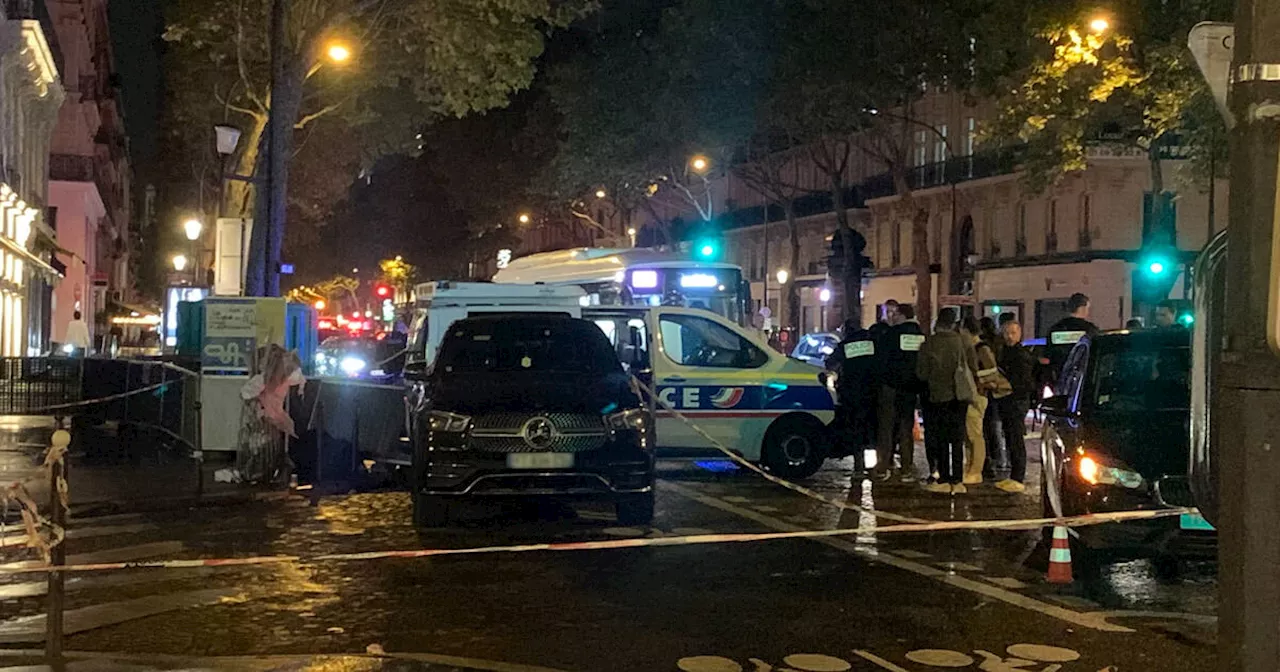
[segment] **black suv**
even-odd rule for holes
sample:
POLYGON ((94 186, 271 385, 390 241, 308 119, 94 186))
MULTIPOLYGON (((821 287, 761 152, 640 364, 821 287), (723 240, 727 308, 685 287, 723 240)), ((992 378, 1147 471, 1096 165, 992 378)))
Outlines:
POLYGON ((614 500, 619 520, 625 524, 648 524, 654 513, 654 462, 651 430, 653 423, 604 333, 591 322, 563 316, 526 314, 473 317, 453 323, 448 329, 430 373, 420 377, 423 388, 413 432, 412 491, 414 523, 424 528, 447 525, 450 503, 463 496, 508 496, 605 497, 614 500))
MULTIPOLYGON (((1144 510, 1194 506, 1187 478, 1189 455, 1189 332, 1183 329, 1108 332, 1080 341, 1070 354, 1059 381, 1060 394, 1041 404, 1047 418, 1042 442, 1044 514, 1049 517, 1129 510, 1144 510)), ((1089 571, 1101 563, 1112 558, 1155 557, 1158 569, 1176 568, 1177 558, 1214 555, 1217 536, 1200 516, 1186 515, 1076 528, 1080 537, 1072 539, 1074 562, 1089 571)))

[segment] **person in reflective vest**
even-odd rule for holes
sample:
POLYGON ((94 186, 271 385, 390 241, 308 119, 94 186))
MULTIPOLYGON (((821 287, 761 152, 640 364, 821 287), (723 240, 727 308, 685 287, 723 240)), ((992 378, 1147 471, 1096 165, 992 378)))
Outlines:
POLYGON ((887 314, 889 329, 879 341, 880 381, 877 408, 877 457, 876 478, 886 481, 894 475, 894 453, 898 453, 900 462, 897 472, 902 482, 915 482, 917 478, 914 462, 915 449, 913 431, 918 399, 922 386, 916 375, 917 354, 926 337, 915 317, 913 304, 895 304, 887 314))
POLYGON ((855 478, 866 477, 865 452, 875 444, 876 396, 879 374, 875 340, 869 331, 862 328, 857 320, 851 319, 845 322, 841 340, 829 359, 828 368, 837 371, 837 403, 834 426, 837 441, 833 451, 833 456, 853 455, 855 459, 855 478))

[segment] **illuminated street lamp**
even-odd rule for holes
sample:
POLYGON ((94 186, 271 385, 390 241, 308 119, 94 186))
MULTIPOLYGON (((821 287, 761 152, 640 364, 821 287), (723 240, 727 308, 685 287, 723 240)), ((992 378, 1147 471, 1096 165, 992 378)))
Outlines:
POLYGON ((598 189, 595 193, 596 198, 601 199, 605 198, 607 194, 604 189, 598 189))
POLYGON ((316 311, 323 311, 327 307, 327 303, 322 299, 319 299, 314 302, 314 307, 316 311))
POLYGON ((202 230, 202 222, 197 219, 193 218, 186 221, 183 226, 186 236, 189 241, 197 241, 200 237, 202 230))
POLYGON ((1110 28, 1110 21, 1105 17, 1099 16, 1091 19, 1089 26, 1091 31, 1095 33, 1102 33, 1106 31, 1110 28))
POLYGON ((690 160, 689 166, 697 173, 701 174, 706 172, 710 166, 710 161, 703 155, 695 155, 690 160))
POLYGON ((187 266, 188 260, 186 256, 179 253, 172 258, 172 264, 175 270, 180 273, 184 271, 187 266))
POLYGON ((635 227, 631 227, 627 229, 627 234, 630 238, 632 248, 636 246, 636 241, 637 231, 635 227))
POLYGON ((521 213, 518 217, 519 223, 524 224, 528 224, 531 220, 531 216, 527 213, 521 213))
POLYGON ((789 272, 785 269, 779 269, 776 274, 776 279, 780 285, 785 285, 789 278, 789 272))
POLYGON ((326 54, 331 61, 335 63, 344 63, 351 59, 352 53, 350 48, 346 45, 340 42, 334 42, 329 44, 326 50, 326 54))

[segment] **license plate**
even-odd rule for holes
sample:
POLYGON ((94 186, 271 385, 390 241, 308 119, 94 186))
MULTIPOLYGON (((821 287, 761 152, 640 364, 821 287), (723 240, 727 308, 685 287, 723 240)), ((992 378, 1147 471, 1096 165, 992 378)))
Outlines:
POLYGON ((1180 519, 1180 528, 1187 530, 1213 530, 1216 529, 1199 514, 1181 514, 1180 519))
POLYGON ((570 453, 515 453, 507 455, 507 464, 510 469, 558 469, 571 468, 574 464, 574 455, 570 453))

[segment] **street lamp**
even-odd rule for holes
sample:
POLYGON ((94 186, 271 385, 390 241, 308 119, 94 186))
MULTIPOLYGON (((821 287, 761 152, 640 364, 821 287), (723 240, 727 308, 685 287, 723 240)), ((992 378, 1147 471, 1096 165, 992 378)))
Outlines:
POLYGON ((633 227, 629 227, 627 230, 627 234, 630 238, 632 248, 636 247, 636 242, 637 230, 633 227))
POLYGON ((351 49, 346 45, 340 42, 333 42, 326 48, 326 53, 329 59, 335 63, 344 63, 350 59, 352 54, 351 49))
POLYGON ((199 241, 202 230, 202 222, 196 218, 192 218, 185 221, 183 226, 186 237, 191 242, 193 286, 201 285, 199 277, 202 256, 199 247, 199 241))
POLYGON ((785 269, 779 269, 777 272, 775 277, 780 285, 785 285, 789 278, 789 272, 785 269))
POLYGON ((186 237, 190 241, 197 241, 200 237, 202 230, 202 222, 198 219, 193 218, 185 221, 183 225, 186 237))
POLYGON ((710 165, 710 161, 703 155, 698 154, 692 157, 689 164, 692 169, 697 173, 701 174, 706 172, 710 165))
POLYGON ((531 220, 531 216, 527 213, 521 213, 518 217, 519 223, 524 224, 528 224, 531 220))
POLYGON ((225 157, 232 154, 236 151, 242 132, 238 128, 228 125, 214 125, 217 153, 225 157))
POLYGON ((188 262, 186 255, 178 254, 172 258, 172 264, 175 270, 180 273, 184 271, 188 262))
POLYGON ((1105 17, 1100 16, 1092 18, 1089 25, 1091 31, 1095 33, 1102 33, 1106 31, 1110 28, 1110 21, 1105 17))
POLYGON ((604 189, 598 189, 595 193, 596 198, 601 199, 605 198, 607 194, 604 189))

